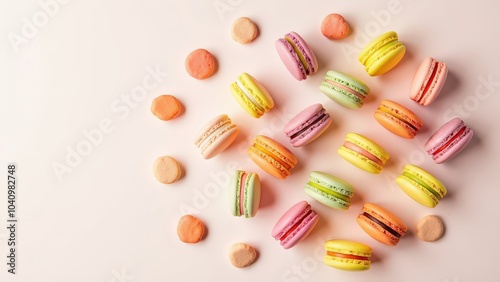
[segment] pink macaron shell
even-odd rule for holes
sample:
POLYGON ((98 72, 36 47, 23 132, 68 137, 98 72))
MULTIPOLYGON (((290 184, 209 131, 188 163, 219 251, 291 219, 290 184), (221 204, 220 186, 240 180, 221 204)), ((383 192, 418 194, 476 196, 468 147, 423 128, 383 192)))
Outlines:
POLYGON ((307 144, 315 140, 316 139, 331 125, 332 121, 331 117, 327 114, 320 120, 319 120, 306 131, 291 140, 291 144, 295 147, 299 147, 307 144))
POLYGON ((279 38, 275 43, 275 47, 278 53, 278 54, 285 66, 292 75, 294 77, 298 80, 303 80, 307 78, 305 69, 302 65, 298 56, 289 42, 282 38, 279 38))
POLYGON ((299 215, 300 215, 306 210, 309 205, 306 201, 300 201, 286 211, 280 218, 275 225, 272 231, 272 237, 278 240, 282 233, 285 233, 282 231, 286 230, 289 225, 294 223, 299 215))
POLYGON ((459 132, 462 127, 464 126, 464 122, 459 118, 457 117, 452 119, 440 127, 428 140, 424 146, 424 150, 429 154, 433 154, 436 151, 443 145, 451 138, 453 137, 453 134, 459 132))
POLYGON ((307 62, 309 71, 310 73, 307 75, 316 73, 318 69, 318 64, 317 59, 314 53, 307 43, 306 42, 300 35, 295 32, 291 32, 286 35, 286 36, 291 38, 297 46, 297 47, 302 53, 307 62))
POLYGON ((319 220, 319 216, 317 213, 313 211, 308 217, 306 217, 293 233, 290 234, 285 240, 280 243, 282 245, 284 249, 288 249, 294 246, 308 236, 310 233, 314 228, 319 220))
POLYGON ((414 75, 413 79, 411 83, 409 97, 413 100, 417 102, 422 98, 423 93, 420 91, 422 87, 422 85, 426 80, 426 79, 430 74, 430 70, 432 66, 433 59, 431 57, 427 57, 422 61, 414 75))
POLYGON ((443 163, 448 160, 454 157, 464 149, 473 137, 473 130, 467 127, 464 132, 444 149, 439 153, 433 156, 434 161, 438 164, 443 163))
POLYGON ((318 114, 323 110, 323 106, 321 104, 317 103, 310 106, 306 108, 293 117, 285 126, 283 130, 283 131, 287 136, 295 134, 301 126, 307 123, 310 119, 314 117, 318 114))

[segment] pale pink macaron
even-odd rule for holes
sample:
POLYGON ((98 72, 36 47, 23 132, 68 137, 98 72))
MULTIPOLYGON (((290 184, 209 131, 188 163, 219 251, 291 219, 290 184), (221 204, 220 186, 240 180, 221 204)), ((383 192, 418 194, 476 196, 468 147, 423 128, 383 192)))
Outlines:
POLYGON ((333 120, 323 107, 322 104, 317 103, 306 108, 293 117, 285 126, 283 130, 286 135, 290 140, 291 144, 295 147, 299 147, 307 144, 318 138, 329 127, 333 120))
POLYGON ((424 148, 428 155, 432 156, 434 161, 439 164, 448 160, 455 156, 463 150, 473 137, 473 130, 466 125, 460 118, 454 118, 446 123, 433 134, 425 144, 424 148))
POLYGON ((237 137, 239 132, 239 128, 231 120, 226 114, 222 114, 215 117, 208 122, 199 132, 196 138, 194 144, 199 148, 202 155, 205 159, 209 159, 217 155, 226 149, 237 137))
POLYGON ((290 208, 282 215, 273 228, 272 233, 273 238, 280 241, 281 246, 285 249, 288 249, 294 246, 302 240, 307 237, 316 225, 319 219, 319 216, 305 200, 297 203, 290 208))
POLYGON ((437 97, 441 91, 447 77, 448 69, 446 63, 437 61, 437 60, 431 57, 427 57, 420 65, 415 74, 411 84, 409 98, 420 104, 426 106, 430 105, 437 97))

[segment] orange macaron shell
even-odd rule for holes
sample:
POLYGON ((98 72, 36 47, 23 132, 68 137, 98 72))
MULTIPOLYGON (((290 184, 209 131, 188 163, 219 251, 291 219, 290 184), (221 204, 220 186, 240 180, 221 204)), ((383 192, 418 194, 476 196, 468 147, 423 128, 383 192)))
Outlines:
POLYGON ((413 139, 417 134, 423 126, 423 122, 414 112, 399 104, 395 102, 388 100, 383 100, 378 109, 374 112, 374 117, 380 125, 381 125, 389 131, 394 134, 407 139, 413 139))
POLYGON ((268 173, 280 179, 284 179, 290 175, 293 168, 294 168, 298 161, 294 154, 287 148, 275 140, 271 138, 262 135, 258 135, 254 140, 254 144, 249 147, 247 151, 248 156, 261 168, 268 173))
POLYGON ((366 233, 379 242, 389 246, 396 246, 399 242, 400 238, 404 236, 407 230, 406 224, 398 217, 386 209, 373 203, 365 203, 362 209, 363 213, 359 215, 356 219, 359 225, 366 233), (394 232, 398 233, 399 237, 391 233, 385 228, 366 216, 365 214, 369 215, 393 230, 394 232))

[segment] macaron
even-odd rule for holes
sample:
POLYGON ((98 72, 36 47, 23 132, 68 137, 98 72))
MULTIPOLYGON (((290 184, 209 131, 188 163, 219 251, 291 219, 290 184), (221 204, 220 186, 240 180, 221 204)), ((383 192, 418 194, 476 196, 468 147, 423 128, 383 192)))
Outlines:
POLYGON ((195 145, 199 148, 202 155, 205 159, 209 159, 217 155, 226 149, 236 138, 239 132, 239 129, 236 124, 232 123, 231 119, 225 114, 222 114, 215 117, 208 122, 199 132, 198 136, 195 140, 195 145))
POLYGON ((305 200, 297 203, 287 210, 280 218, 275 225, 272 231, 272 236, 275 240, 279 240, 284 249, 288 249, 294 246, 302 240, 307 237, 316 225, 319 219, 319 216, 305 200))
POLYGON ((383 168, 383 166, 389 158, 389 154, 378 144, 370 139, 362 135, 351 132, 346 135, 344 144, 340 146, 337 152, 339 155, 352 164, 357 167, 373 174, 379 174, 383 168))
POLYGON ((175 182, 181 178, 182 174, 182 169, 180 165, 176 159, 172 157, 168 156, 162 156, 157 158, 154 162, 153 167, 153 173, 156 179, 160 182, 166 184, 171 184, 175 182))
POLYGON ((205 229, 206 229, 204 224, 201 220, 194 216, 188 214, 181 217, 178 223, 177 228, 177 233, 180 240, 185 243, 197 243, 202 240, 205 234, 205 229))
POLYGON ((302 37, 294 31, 286 34, 284 38, 279 38, 275 43, 275 47, 280 58, 290 73, 298 80, 305 80, 309 76, 317 72, 318 68, 318 63, 315 55, 313 51, 302 37))
POLYGON ((332 13, 327 15, 323 20, 321 26, 321 33, 326 37, 330 39, 339 40, 345 38, 349 33, 349 26, 342 15, 336 13, 332 13))
POLYGON ((216 61, 214 56, 208 51, 200 48, 193 51, 188 55, 185 61, 185 66, 186 70, 191 77, 201 80, 208 78, 215 72, 216 66, 216 61))
POLYGON ((473 130, 466 125, 460 118, 453 118, 438 129, 428 140, 424 146, 424 148, 428 155, 432 156, 432 159, 438 164, 442 163, 454 157, 464 149, 473 137, 473 130))
POLYGON ((171 95, 160 95, 153 100, 150 108, 152 113, 159 119, 164 121, 168 121, 175 118, 181 113, 183 108, 181 103, 175 96, 171 95))
POLYGON ((256 249, 251 245, 244 243, 236 243, 231 246, 228 255, 230 261, 232 265, 238 268, 243 268, 253 264, 256 259, 258 255, 256 249))
POLYGON ((332 119, 323 107, 322 104, 317 103, 306 108, 293 117, 285 126, 283 130, 286 136, 290 139, 290 143, 295 147, 299 147, 307 144, 313 141, 326 131, 326 129, 332 124, 332 119))
POLYGON ((324 93, 328 98, 345 107, 354 109, 358 109, 362 107, 366 98, 370 91, 369 87, 364 83, 356 78, 348 74, 331 70, 329 70, 326 74, 323 81, 319 87, 322 93, 324 93))
POLYGON ((298 161, 294 154, 287 148, 277 141, 269 137, 263 135, 259 135, 254 140, 253 144, 248 148, 247 153, 250 158, 262 169, 268 173, 280 179, 284 179, 290 175, 292 170, 296 165, 298 161))
POLYGON ((434 242, 442 238, 445 232, 445 227, 443 222, 440 217, 433 215, 427 215, 419 220, 416 227, 416 234, 419 239, 428 242, 434 242))
POLYGON ((407 230, 406 224, 398 217, 388 210, 378 205, 371 203, 365 203, 362 209, 362 213, 357 218, 357 222, 362 229, 369 235, 376 240, 388 246, 395 246, 400 242, 400 238, 404 236, 407 230))
POLYGON ((393 31, 389 31, 379 36, 370 42, 365 48, 361 50, 358 60, 363 64, 367 73, 371 76, 376 76, 381 75, 389 71, 399 63, 403 57, 406 51, 406 47, 399 41, 397 33, 393 31))
POLYGON ((437 60, 431 57, 427 57, 422 61, 413 78, 410 89, 409 98, 423 106, 429 106, 438 96, 447 78, 448 70, 446 63, 437 61, 437 60))
POLYGON ((349 208, 351 199, 354 194, 354 188, 350 184, 343 180, 327 173, 318 171, 311 171, 308 182, 305 186, 305 193, 317 201, 329 207, 342 210, 346 210, 349 208))
POLYGON ((263 85, 253 77, 246 73, 242 73, 235 82, 230 85, 230 90, 233 96, 243 109, 252 116, 256 118, 260 118, 264 113, 270 110, 274 107, 274 103, 272 97, 263 85))
POLYGON ((438 203, 446 194, 447 190, 441 182, 427 171, 415 165, 408 164, 403 168, 403 172, 396 178, 396 182, 401 189, 409 196, 417 202, 427 207, 434 208, 438 203))
POLYGON ((324 263, 329 266, 337 269, 349 271, 361 271, 368 270, 371 265, 372 248, 369 246, 358 242, 346 240, 330 240, 325 242, 324 249, 325 247, 326 253, 324 259, 324 263))
POLYGON ((231 29, 231 36, 233 40, 237 42, 242 44, 246 44, 250 43, 257 37, 258 33, 258 28, 256 24, 249 18, 245 17, 240 17, 233 22, 231 29))
POLYGON ((421 129, 423 125, 423 121, 412 111, 400 104, 390 100, 383 100, 376 111, 375 110, 374 116, 378 123, 388 130, 394 134, 407 139, 413 139, 421 129))
POLYGON ((260 204, 261 190, 261 185, 259 176, 255 173, 248 173, 242 170, 238 170, 232 175, 229 192, 229 203, 231 214, 234 216, 245 216, 247 219, 255 216, 258 210, 260 204))

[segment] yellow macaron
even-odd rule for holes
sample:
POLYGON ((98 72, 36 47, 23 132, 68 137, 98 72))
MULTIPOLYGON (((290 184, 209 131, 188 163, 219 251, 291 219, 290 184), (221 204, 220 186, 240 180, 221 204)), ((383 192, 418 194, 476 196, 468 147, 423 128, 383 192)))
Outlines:
POLYGON ((389 31, 372 40, 360 53, 358 59, 365 67, 366 72, 371 76, 377 76, 386 73, 398 64, 404 56, 406 49, 406 47, 399 41, 397 33, 393 31, 389 31))
POLYGON ((401 175, 396 178, 396 182, 401 189, 409 196, 417 202, 427 207, 434 208, 438 203, 446 194, 447 190, 441 182, 427 171, 415 165, 408 164, 404 167, 401 175))
POLYGON ((274 102, 271 96, 265 87, 256 79, 247 73, 242 73, 235 82, 230 85, 230 90, 233 96, 243 109, 252 116, 256 118, 260 118, 266 112, 270 110, 274 107, 274 102))

